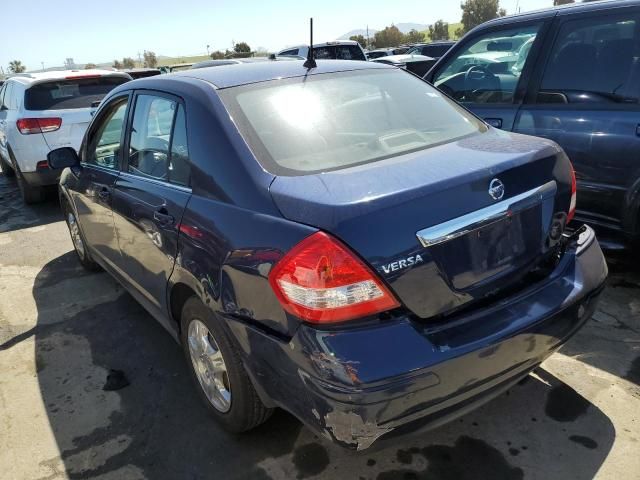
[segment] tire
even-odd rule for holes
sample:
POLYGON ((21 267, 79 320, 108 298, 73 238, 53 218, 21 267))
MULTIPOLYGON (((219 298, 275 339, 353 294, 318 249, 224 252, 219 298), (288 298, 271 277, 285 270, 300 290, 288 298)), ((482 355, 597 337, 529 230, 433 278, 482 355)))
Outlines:
POLYGON ((67 202, 63 202, 63 211, 70 234, 74 249, 82 266, 88 271, 100 271, 101 269, 100 265, 93 260, 87 246, 87 244, 77 222, 75 214, 67 202))
POLYGON ((15 177, 15 172, 12 166, 5 161, 0 154, 0 167, 2 170, 3 174, 7 177, 15 177))
POLYGON ((25 204, 33 204, 42 202, 44 199, 44 191, 42 187, 38 186, 32 186, 27 183, 19 169, 16 168, 15 172, 18 185, 22 197, 25 204))
POLYGON ((255 390, 244 368, 237 350, 215 314, 194 296, 187 300, 183 308, 181 318, 181 341, 189 370, 200 397, 213 417, 225 430, 235 433, 248 431, 265 422, 273 411, 265 407, 255 390), (207 342, 207 349, 201 340, 205 338, 207 342))

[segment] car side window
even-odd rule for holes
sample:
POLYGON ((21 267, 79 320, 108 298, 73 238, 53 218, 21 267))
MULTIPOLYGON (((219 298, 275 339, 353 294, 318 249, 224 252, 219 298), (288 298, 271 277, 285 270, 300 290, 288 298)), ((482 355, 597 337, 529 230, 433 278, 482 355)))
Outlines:
POLYGON ((128 172, 135 175, 167 181, 168 175, 170 144, 171 131, 178 102, 162 97, 145 94, 141 94, 137 96, 130 137, 128 165, 128 172))
POLYGON ((188 186, 190 173, 189 157, 187 141, 186 116, 184 106, 172 99, 150 94, 138 94, 136 101, 131 130, 129 145, 129 155, 127 169, 129 173, 142 177, 165 181, 183 186, 188 186))
POLYGON ((537 99, 537 103, 626 103, 638 101, 640 86, 640 49, 638 45, 638 22, 635 14, 628 13, 568 21, 561 26, 548 60, 537 99))
POLYGON ((13 83, 11 82, 7 82, 4 87, 4 95, 2 99, 2 104, 5 108, 6 109, 11 110, 12 108, 12 103, 13 105, 12 99, 13 83))
POLYGON ((190 168, 187 138, 187 133, 185 111, 183 105, 178 105, 178 110, 176 114, 171 143, 170 157, 168 171, 168 178, 170 183, 185 186, 189 186, 190 168))
POLYGON ((512 103, 519 80, 541 25, 537 24, 491 32, 472 39, 447 61, 434 78, 434 85, 460 102, 497 104, 512 103))
POLYGON ((114 101, 103 110, 90 131, 87 138, 87 152, 84 161, 85 163, 111 169, 117 169, 119 165, 119 156, 123 129, 124 127, 128 102, 128 97, 123 97, 114 101))

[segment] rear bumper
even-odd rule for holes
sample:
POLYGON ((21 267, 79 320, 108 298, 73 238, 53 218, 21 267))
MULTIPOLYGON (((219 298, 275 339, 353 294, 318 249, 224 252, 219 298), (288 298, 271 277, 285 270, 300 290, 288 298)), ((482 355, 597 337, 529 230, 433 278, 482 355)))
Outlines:
POLYGON ((554 273, 545 281, 489 307, 466 313, 439 325, 433 325, 403 317, 341 330, 321 330, 303 325, 289 342, 275 339, 241 323, 229 322, 244 354, 244 361, 259 392, 266 401, 290 411, 316 432, 345 447, 361 450, 398 436, 434 427, 469 411, 509 388, 562 346, 592 315, 607 275, 607 266, 593 231, 588 228, 571 243, 554 273))

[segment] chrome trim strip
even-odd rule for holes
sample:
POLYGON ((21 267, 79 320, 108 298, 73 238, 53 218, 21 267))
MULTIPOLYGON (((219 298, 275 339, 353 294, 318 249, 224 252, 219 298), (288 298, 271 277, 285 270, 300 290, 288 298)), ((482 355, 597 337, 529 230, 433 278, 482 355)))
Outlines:
POLYGON ((557 189, 557 183, 553 180, 545 184, 510 198, 481 209, 431 227, 418 231, 416 235, 422 246, 429 247, 452 240, 499 221, 519 212, 533 207, 548 198, 555 196, 557 189))
POLYGON ((142 181, 159 185, 188 193, 192 193, 192 188, 183 186, 165 181, 152 178, 145 177, 120 170, 120 176, 123 178, 133 180, 142 180, 142 181))

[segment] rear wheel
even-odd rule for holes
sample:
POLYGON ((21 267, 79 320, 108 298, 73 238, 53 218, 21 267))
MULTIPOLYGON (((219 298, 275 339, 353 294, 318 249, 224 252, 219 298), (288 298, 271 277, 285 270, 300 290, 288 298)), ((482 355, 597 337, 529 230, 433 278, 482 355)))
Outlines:
POLYGON ((88 250, 78 223, 74 213, 68 204, 64 202, 64 210, 65 220, 67 224, 74 247, 76 253, 80 262, 85 269, 91 271, 97 271, 102 268, 95 262, 93 260, 88 250))
POLYGON ((246 372, 236 349, 216 317, 197 297, 191 297, 184 305, 181 317, 181 340, 189 369, 200 396, 213 416, 226 430, 237 433, 246 431, 256 427, 268 419, 272 411, 263 405, 246 372))

